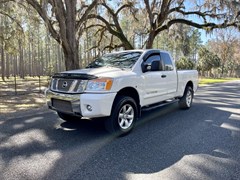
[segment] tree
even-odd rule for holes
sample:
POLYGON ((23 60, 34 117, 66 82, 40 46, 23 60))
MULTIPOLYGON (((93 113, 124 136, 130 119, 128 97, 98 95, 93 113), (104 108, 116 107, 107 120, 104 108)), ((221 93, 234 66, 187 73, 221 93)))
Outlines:
POLYGON ((184 70, 189 69, 194 69, 195 64, 191 60, 186 58, 187 57, 182 57, 180 60, 176 61, 176 65, 177 69, 181 69, 183 70, 186 69, 184 70))
MULTIPOLYGON (((102 11, 99 13, 97 12, 93 13, 88 16, 88 19, 96 19, 100 20, 103 24, 99 24, 101 23, 90 25, 90 27, 95 26, 99 26, 101 32, 105 32, 106 30, 111 34, 116 37, 120 40, 122 44, 116 46, 118 47, 122 46, 126 49, 133 49, 134 47, 127 37, 126 33, 123 29, 121 22, 124 18, 121 18, 122 13, 125 9, 129 9, 132 15, 135 16, 134 8, 133 7, 133 3, 129 1, 125 2, 118 1, 114 2, 118 5, 118 8, 111 6, 115 6, 111 3, 109 4, 104 0, 100 3, 99 4, 99 8, 101 8, 106 11, 102 11), (106 18, 103 14, 107 14, 106 18)), ((112 41, 113 39, 112 38, 109 44, 112 45, 112 41)), ((101 33, 101 36, 103 36, 103 33, 101 33)))
POLYGON ((198 64, 197 65, 197 69, 202 72, 202 74, 207 71, 208 72, 211 74, 211 70, 214 68, 216 68, 220 67, 220 63, 221 61, 219 57, 215 54, 211 52, 205 47, 201 47, 198 54, 199 56, 198 64))
MULTIPOLYGON (((67 70, 79 68, 79 56, 78 52, 79 44, 79 38, 81 37, 86 19, 88 15, 98 2, 97 0, 93 0, 89 5, 82 1, 72 0, 40 0, 42 1, 34 0, 27 0, 23 1, 15 1, 20 4, 25 2, 32 6, 37 12, 40 16, 44 22, 48 30, 51 35, 62 47, 65 59, 65 65, 67 70)), ((6 2, 8 0, 1 0, 2 2, 6 2)))
MULTIPOLYGON (((66 70, 79 68, 79 61, 83 61, 79 56, 79 52, 87 52, 87 56, 82 56, 88 58, 93 54, 97 55, 103 52, 107 49, 110 51, 121 47, 125 49, 132 49, 136 47, 143 48, 153 48, 155 39, 159 38, 162 33, 169 32, 175 27, 179 27, 180 32, 183 30, 176 47, 171 47, 174 51, 181 50, 183 55, 188 56, 194 51, 193 56, 194 60, 197 48, 192 49, 187 47, 189 43, 193 45, 195 41, 190 41, 189 37, 199 37, 198 32, 191 34, 185 33, 188 25, 197 28, 204 29, 208 31, 218 28, 225 28, 230 26, 239 27, 240 15, 239 0, 230 1, 220 0, 197 1, 175 0, 144 0, 140 1, 132 0, 115 0, 114 3, 106 0, 93 0, 89 1, 71 0, 0 0, 0 3, 13 2, 22 7, 25 7, 28 11, 29 5, 38 13, 47 28, 48 32, 55 41, 60 45, 64 55, 66 70), (94 52, 90 52, 94 46, 94 52), (81 39, 83 36, 87 38, 81 39)), ((18 17, 12 17, 12 12, 7 13, 0 10, 0 14, 3 14, 14 21, 18 17)), ((39 54, 36 46, 32 51, 39 54)), ((167 45, 172 46, 172 42, 167 45)))
POLYGON ((209 41, 208 44, 209 48, 213 53, 218 54, 221 60, 220 70, 221 76, 223 76, 228 72, 232 72, 234 69, 238 64, 237 58, 234 56, 237 52, 238 51, 237 47, 239 47, 239 38, 238 40, 239 33, 234 30, 233 28, 226 30, 217 30, 215 34, 216 34, 214 39, 209 41))
POLYGON ((0 43, 1 63, 1 71, 2 79, 4 80, 5 75, 7 72, 7 78, 9 75, 9 62, 5 61, 8 59, 8 53, 15 53, 16 55, 18 47, 14 46, 18 44, 17 39, 23 37, 23 29, 21 26, 20 22, 14 17, 9 15, 11 13, 15 10, 15 7, 8 3, 4 4, 0 3, 0 43))
POLYGON ((154 40, 156 36, 164 30, 169 29, 172 25, 177 24, 184 24, 198 28, 203 29, 210 31, 216 28, 225 28, 231 26, 240 27, 240 23, 239 18, 240 14, 239 5, 240 7, 240 2, 236 1, 231 1, 231 2, 219 0, 197 1, 193 4, 190 3, 191 8, 187 8, 186 5, 188 2, 184 0, 170 0, 154 1, 144 0, 148 18, 149 18, 149 29, 148 27, 149 32, 147 41, 146 48, 151 48, 154 40), (197 21, 193 21, 188 17, 192 15, 197 15, 203 22, 198 23, 197 21), (218 23, 215 23, 217 19, 222 20, 218 23), (190 10, 194 8, 196 10, 190 10))
POLYGON ((152 48, 154 41, 158 34, 162 33, 164 30, 168 30, 172 26, 176 24, 183 24, 197 28, 202 29, 209 31, 218 28, 224 28, 232 26, 240 28, 240 3, 238 0, 230 1, 217 0, 199 1, 195 1, 191 2, 184 0, 146 0, 142 1, 128 0, 121 3, 117 1, 120 7, 116 9, 111 3, 107 3, 107 1, 103 1, 100 5, 105 8, 109 17, 104 14, 93 14, 89 15, 89 18, 97 18, 103 23, 97 25, 104 29, 108 30, 111 35, 118 37, 125 49, 131 49, 133 48, 127 35, 124 31, 119 20, 121 20, 120 12, 127 9, 133 13, 127 14, 129 19, 132 15, 132 19, 138 22, 139 26, 143 26, 141 34, 144 34, 148 37, 144 38, 146 48, 152 48), (194 19, 193 16, 198 17, 198 19, 194 19))

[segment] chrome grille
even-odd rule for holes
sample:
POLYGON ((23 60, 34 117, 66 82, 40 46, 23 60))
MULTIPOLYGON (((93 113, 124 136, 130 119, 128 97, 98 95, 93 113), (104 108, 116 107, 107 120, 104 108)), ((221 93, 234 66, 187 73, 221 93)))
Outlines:
POLYGON ((60 79, 58 80, 57 89, 60 91, 64 91, 65 92, 69 91, 72 84, 74 80, 66 79, 60 79))
POLYGON ((59 92, 72 93, 76 93, 78 90, 78 88, 80 84, 83 80, 78 80, 80 79, 76 80, 70 79, 58 78, 60 79, 56 78, 53 78, 51 84, 51 90, 59 92))

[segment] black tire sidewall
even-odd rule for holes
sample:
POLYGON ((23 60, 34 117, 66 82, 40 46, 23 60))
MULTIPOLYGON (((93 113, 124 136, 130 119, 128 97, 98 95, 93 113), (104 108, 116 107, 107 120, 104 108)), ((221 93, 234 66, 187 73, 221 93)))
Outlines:
POLYGON ((183 97, 180 99, 179 104, 180 108, 183 109, 189 109, 192 105, 193 98, 194 94, 193 93, 193 89, 189 86, 188 85, 185 89, 183 97), (186 102, 187 95, 190 90, 192 97, 191 102, 189 107, 186 102))
POLYGON ((137 117, 137 106, 133 98, 132 98, 128 96, 119 96, 115 99, 112 110, 111 115, 106 121, 105 125, 107 130, 111 133, 115 133, 126 134, 130 132, 133 128, 135 124, 137 117), (118 121, 119 114, 122 107, 127 104, 131 105, 134 110, 134 118, 132 123, 130 127, 126 129, 122 129, 119 124, 118 121))

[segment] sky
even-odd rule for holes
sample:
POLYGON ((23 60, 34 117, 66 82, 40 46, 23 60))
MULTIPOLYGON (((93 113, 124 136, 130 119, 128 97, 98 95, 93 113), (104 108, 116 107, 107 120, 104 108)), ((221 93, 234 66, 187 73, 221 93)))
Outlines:
POLYGON ((214 38, 214 35, 212 34, 207 34, 205 30, 200 29, 199 32, 200 30, 201 35, 201 39, 203 44, 206 44, 208 40, 214 38))
MULTIPOLYGON (((199 30, 201 34, 201 39, 204 45, 205 44, 208 42, 208 40, 212 39, 216 37, 215 31, 208 33, 204 30, 203 29, 199 29, 199 30)), ((191 7, 194 7, 193 1, 189 0, 184 2, 186 3, 184 4, 186 8, 186 10, 190 10, 190 11, 194 9, 191 7)), ((203 24, 203 20, 197 16, 196 15, 193 15, 189 16, 189 19, 193 21, 201 24, 202 22, 203 24)), ((218 20, 211 19, 212 20, 209 22, 213 22, 217 24, 220 23, 224 22, 222 21, 219 22, 218 20)), ((235 34, 232 35, 238 37, 240 36, 240 32, 235 34)), ((199 3, 201 4, 205 1, 201 0, 197 0, 198 2, 199 3)), ((208 20, 210 19, 208 18, 207 18, 208 20)), ((236 0, 238 1, 240 0, 236 0)))

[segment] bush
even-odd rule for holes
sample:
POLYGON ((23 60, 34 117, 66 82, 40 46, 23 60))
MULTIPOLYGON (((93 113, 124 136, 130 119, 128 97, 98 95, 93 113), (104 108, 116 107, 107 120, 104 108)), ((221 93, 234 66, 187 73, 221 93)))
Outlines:
POLYGON ((176 65, 177 69, 184 70, 189 69, 187 70, 191 69, 194 69, 195 65, 195 63, 189 59, 185 57, 180 58, 177 62, 176 60, 176 65))

